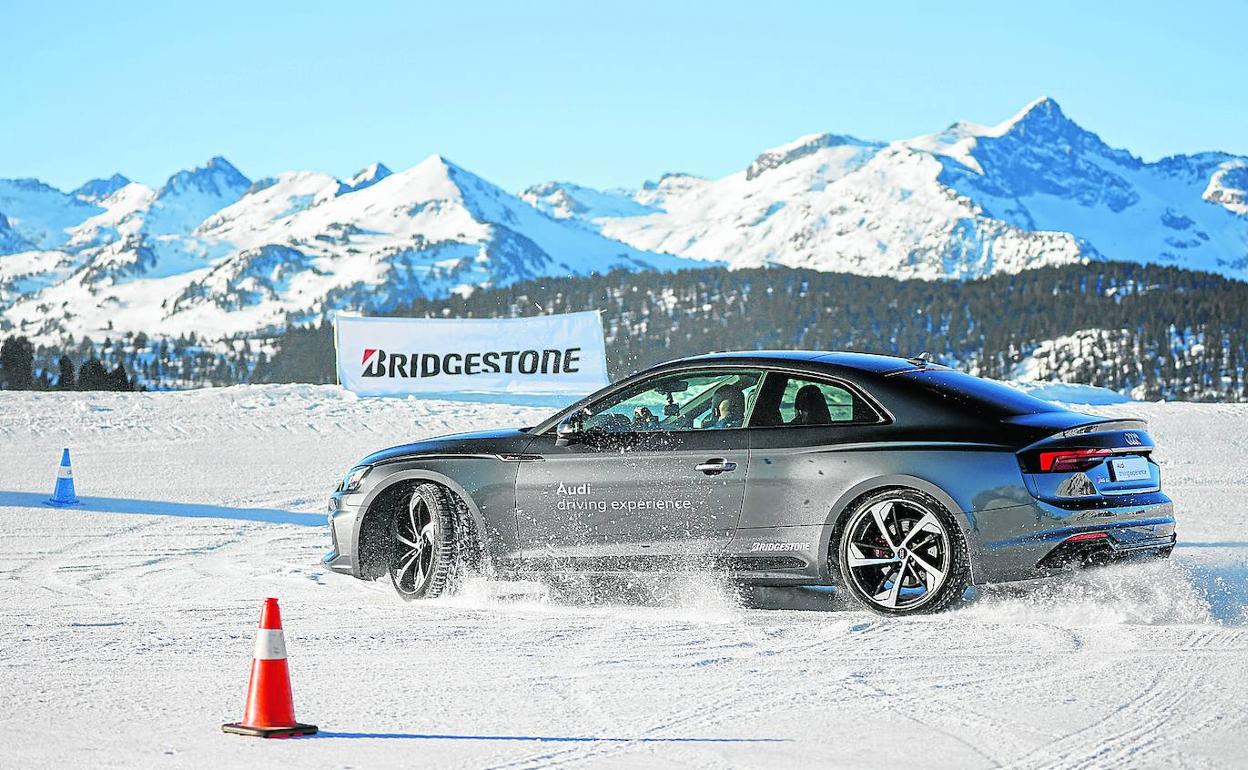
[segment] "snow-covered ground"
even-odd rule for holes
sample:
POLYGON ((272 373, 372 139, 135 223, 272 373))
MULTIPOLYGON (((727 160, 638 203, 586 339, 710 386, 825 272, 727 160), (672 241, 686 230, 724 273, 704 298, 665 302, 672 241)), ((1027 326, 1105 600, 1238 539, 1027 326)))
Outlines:
POLYGON ((356 400, 331 387, 273 386, 155 394, 0 394, 0 767, 264 766, 273 763, 302 767, 762 766, 985 767, 1241 766, 1248 754, 1248 536, 1244 532, 1248 471, 1248 406, 1114 403, 1088 409, 1147 417, 1160 444, 1165 486, 1179 504, 1181 545, 1169 563, 1104 571, 1061 584, 1030 584, 983 591, 980 601, 956 612, 914 620, 886 620, 855 610, 743 610, 712 575, 654 589, 642 603, 595 601, 559 603, 517 586, 479 585, 466 597, 407 605, 384 584, 366 584, 321 570, 318 559, 329 544, 320 510, 338 475, 365 452, 414 437, 501 424, 531 423, 546 410, 511 404, 415 400, 356 400), (322 727, 319 738, 268 742, 224 735, 218 726, 240 717, 260 599, 281 598, 299 716, 322 727), (61 510, 42 507, 63 446, 71 446, 81 508, 61 510))

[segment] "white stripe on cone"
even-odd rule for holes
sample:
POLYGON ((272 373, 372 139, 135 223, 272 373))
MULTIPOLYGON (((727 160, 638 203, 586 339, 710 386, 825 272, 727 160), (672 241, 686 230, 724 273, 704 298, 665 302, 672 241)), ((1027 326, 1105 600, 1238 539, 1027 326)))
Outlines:
POLYGON ((283 631, 279 629, 258 629, 253 656, 255 660, 283 660, 287 658, 287 654, 283 631))
POLYGON ((68 466, 59 466, 57 478, 72 478, 72 468, 68 466))

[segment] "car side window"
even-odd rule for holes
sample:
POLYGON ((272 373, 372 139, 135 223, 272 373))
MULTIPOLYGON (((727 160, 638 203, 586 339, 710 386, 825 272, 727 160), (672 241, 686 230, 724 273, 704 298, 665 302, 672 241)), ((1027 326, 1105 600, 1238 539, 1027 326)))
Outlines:
POLYGON ((740 428, 748 424, 753 403, 763 378, 761 372, 744 370, 717 370, 705 372, 684 372, 660 375, 607 397, 598 403, 590 405, 584 423, 585 431, 615 433, 706 430, 740 428))
POLYGON ((772 371, 767 376, 754 410, 751 423, 752 427, 808 426, 826 426, 874 423, 879 421, 878 415, 859 395, 841 384, 772 371))

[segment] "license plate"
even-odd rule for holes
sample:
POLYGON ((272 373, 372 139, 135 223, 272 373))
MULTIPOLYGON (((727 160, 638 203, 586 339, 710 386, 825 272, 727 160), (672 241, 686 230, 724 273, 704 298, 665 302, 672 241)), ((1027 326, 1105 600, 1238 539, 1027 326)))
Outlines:
POLYGON ((1142 457, 1129 457, 1125 458, 1114 459, 1110 462, 1114 481, 1122 482, 1148 480, 1152 478, 1148 461, 1142 457))

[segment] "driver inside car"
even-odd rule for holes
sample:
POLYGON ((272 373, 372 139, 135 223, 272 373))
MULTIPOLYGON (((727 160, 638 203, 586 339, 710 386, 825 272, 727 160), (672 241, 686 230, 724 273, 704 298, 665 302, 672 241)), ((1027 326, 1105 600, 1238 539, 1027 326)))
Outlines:
POLYGON ((713 398, 714 412, 701 427, 705 429, 739 428, 743 426, 745 411, 745 399, 744 392, 735 385, 724 385, 717 390, 713 398))

